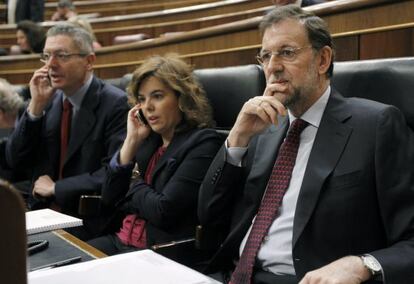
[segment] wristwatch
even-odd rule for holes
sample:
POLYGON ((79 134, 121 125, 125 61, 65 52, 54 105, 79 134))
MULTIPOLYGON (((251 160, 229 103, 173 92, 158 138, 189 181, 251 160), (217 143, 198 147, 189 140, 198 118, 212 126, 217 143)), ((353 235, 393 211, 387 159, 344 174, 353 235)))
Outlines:
POLYGON ((361 260, 362 260, 363 264, 369 271, 372 275, 374 277, 382 274, 381 273, 382 268, 379 262, 373 256, 366 254, 360 256, 361 260))

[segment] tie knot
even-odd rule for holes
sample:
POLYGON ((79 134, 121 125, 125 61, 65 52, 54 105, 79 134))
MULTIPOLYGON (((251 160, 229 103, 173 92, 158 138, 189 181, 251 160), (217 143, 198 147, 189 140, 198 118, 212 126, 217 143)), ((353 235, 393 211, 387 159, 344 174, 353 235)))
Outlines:
POLYGON ((292 124, 289 129, 289 134, 292 135, 300 135, 303 130, 307 127, 308 124, 309 123, 299 118, 293 121, 292 124))
POLYGON ((70 101, 66 98, 65 100, 64 98, 63 106, 63 110, 70 110, 72 109, 72 105, 70 101))

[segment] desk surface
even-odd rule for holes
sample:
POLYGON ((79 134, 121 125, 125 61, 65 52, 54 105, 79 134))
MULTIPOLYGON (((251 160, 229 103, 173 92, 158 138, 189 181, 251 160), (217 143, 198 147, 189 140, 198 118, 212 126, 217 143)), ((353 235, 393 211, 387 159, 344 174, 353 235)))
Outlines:
POLYGON ((106 256, 105 254, 96 249, 67 232, 63 230, 53 231, 30 235, 28 237, 28 241, 41 240, 47 240, 49 243, 49 248, 29 256, 28 263, 29 270, 38 267, 75 257, 80 256, 82 262, 104 257, 106 256))

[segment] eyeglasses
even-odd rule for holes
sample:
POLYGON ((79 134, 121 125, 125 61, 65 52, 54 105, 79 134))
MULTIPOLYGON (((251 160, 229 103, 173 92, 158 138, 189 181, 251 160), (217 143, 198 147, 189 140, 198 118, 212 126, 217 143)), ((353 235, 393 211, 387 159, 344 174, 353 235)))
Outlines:
POLYGON ((274 52, 270 51, 264 51, 262 50, 256 57, 257 61, 262 65, 267 65, 273 55, 277 57, 279 59, 285 62, 290 62, 294 61, 297 57, 300 51, 306 49, 306 48, 310 48, 313 46, 306 46, 302 47, 286 47, 274 52))
POLYGON ((41 57, 40 61, 46 64, 49 60, 53 57, 59 61, 60 62, 66 62, 70 60, 73 56, 78 56, 83 57, 89 54, 81 53, 69 53, 59 52, 57 53, 51 53, 53 54, 45 53, 41 53, 40 56, 41 57))

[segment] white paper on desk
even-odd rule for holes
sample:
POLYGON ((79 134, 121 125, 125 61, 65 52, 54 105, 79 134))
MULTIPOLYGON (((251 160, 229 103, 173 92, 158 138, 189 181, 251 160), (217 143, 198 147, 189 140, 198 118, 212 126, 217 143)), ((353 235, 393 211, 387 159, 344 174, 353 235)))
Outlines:
POLYGON ((26 212, 25 214, 26 222, 26 231, 28 235, 43 232, 67 228, 71 227, 82 226, 83 222, 81 219, 58 212, 47 208, 38 210, 26 212))
POLYGON ((143 251, 132 252, 66 266, 47 270, 30 272, 28 275, 29 284, 70 284, 77 283, 100 284, 215 284, 220 283, 196 271, 162 256, 150 250, 141 250, 143 251))

